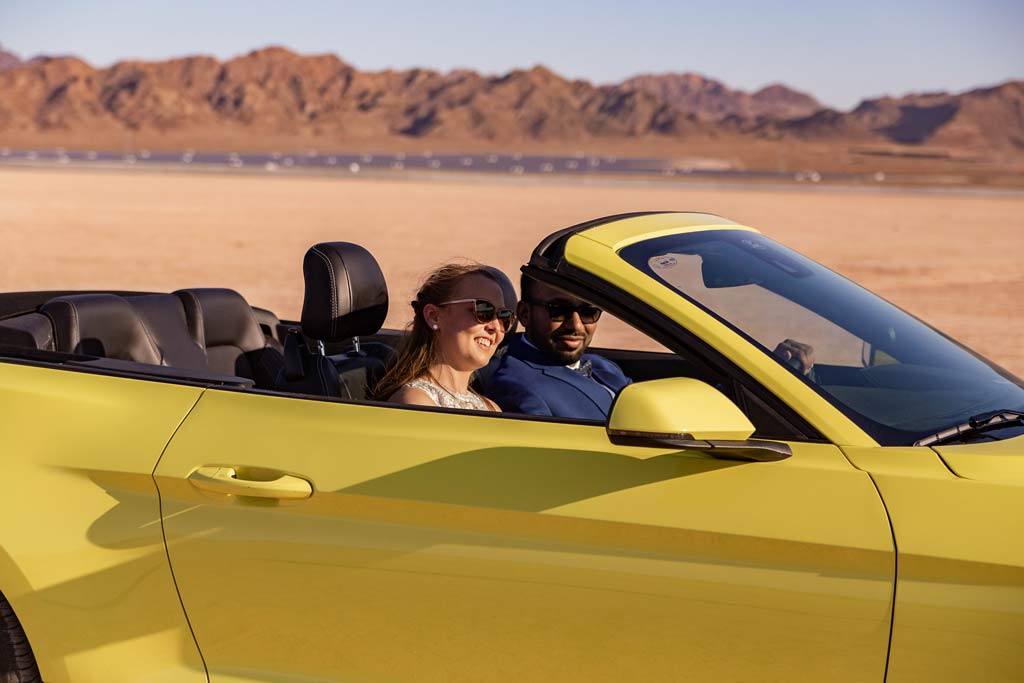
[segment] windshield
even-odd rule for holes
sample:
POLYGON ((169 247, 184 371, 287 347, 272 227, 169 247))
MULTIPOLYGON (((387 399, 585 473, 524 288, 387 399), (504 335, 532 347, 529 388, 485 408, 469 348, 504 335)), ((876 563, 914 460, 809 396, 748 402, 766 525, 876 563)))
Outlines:
MULTIPOLYGON (((757 233, 732 230, 721 230, 660 237, 628 246, 618 253, 631 265, 689 299, 752 341, 778 362, 806 380, 882 445, 906 445, 984 412, 1000 409, 1024 410, 1024 384, 889 303, 831 271, 757 233), (771 352, 786 339, 813 347, 813 366, 807 375, 771 352)), ((1020 430, 1007 430, 990 436, 1014 436, 1020 430)))

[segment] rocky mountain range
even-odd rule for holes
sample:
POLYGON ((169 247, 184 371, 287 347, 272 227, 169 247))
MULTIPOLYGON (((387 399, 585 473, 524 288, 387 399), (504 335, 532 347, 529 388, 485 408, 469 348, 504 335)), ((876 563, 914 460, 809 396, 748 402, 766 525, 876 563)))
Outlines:
POLYGON ((268 137, 316 140, 340 148, 381 141, 428 141, 438 148, 563 143, 595 145, 641 141, 674 149, 699 141, 733 140, 921 146, 946 146, 1024 156, 1024 80, 957 94, 935 93, 865 100, 849 113, 825 108, 810 95, 776 84, 749 94, 693 73, 637 76, 620 83, 601 85, 565 78, 542 66, 492 76, 465 69, 444 73, 427 69, 361 71, 333 55, 305 56, 273 46, 223 62, 212 57, 196 56, 157 62, 124 61, 100 70, 75 57, 37 58, 26 62, 0 51, 0 143, 17 144, 19 139, 78 140, 155 139, 171 135, 176 141, 232 139, 237 147, 268 137))
POLYGON ((20 65, 23 61, 16 54, 6 51, 0 45, 0 72, 10 69, 20 65))
POLYGON ((780 84, 768 86, 751 94, 738 90, 732 90, 720 82, 693 73, 675 74, 667 73, 659 75, 642 75, 631 78, 623 82, 624 87, 645 91, 655 95, 671 106, 694 113, 701 118, 709 120, 719 120, 733 116, 752 120, 760 116, 781 120, 805 117, 824 107, 813 97, 780 84))

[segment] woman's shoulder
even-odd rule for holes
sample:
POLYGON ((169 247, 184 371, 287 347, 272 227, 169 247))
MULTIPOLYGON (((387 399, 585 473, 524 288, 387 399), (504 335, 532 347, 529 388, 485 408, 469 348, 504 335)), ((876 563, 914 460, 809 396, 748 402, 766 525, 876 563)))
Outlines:
POLYGON ((434 406, 439 405, 429 384, 429 383, 416 379, 402 386, 388 398, 389 402, 417 405, 434 406))
POLYGON ((412 380, 404 385, 387 400, 398 403, 476 410, 487 410, 500 412, 498 405, 490 399, 471 390, 468 394, 457 395, 449 392, 430 379, 425 377, 412 380))

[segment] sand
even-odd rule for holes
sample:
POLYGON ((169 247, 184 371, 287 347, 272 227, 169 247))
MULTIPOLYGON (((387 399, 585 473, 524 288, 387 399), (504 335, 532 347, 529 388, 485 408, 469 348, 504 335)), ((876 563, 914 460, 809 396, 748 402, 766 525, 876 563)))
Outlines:
MULTIPOLYGON (((934 193, 825 188, 790 189, 675 183, 508 182, 484 179, 404 180, 385 178, 326 178, 99 171, 0 169, 0 242, 4 266, 0 271, 0 291, 101 288, 167 291, 182 287, 221 286, 237 289, 254 305, 272 309, 284 318, 297 318, 302 298, 301 260, 307 247, 319 241, 343 240, 361 243, 377 257, 388 281, 393 303, 387 326, 403 326, 419 278, 434 265, 458 256, 496 265, 514 277, 536 243, 552 231, 587 219, 626 211, 670 209, 707 211, 748 224, 869 288, 1017 374, 1024 376, 1024 259, 1020 258, 1024 229, 1024 195, 934 193)), ((598 344, 641 346, 621 325, 603 324, 598 344)))

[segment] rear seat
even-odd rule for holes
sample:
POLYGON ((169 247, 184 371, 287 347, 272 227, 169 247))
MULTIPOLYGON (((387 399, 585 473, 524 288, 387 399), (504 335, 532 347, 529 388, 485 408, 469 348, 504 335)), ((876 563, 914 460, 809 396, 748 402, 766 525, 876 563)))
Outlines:
POLYGON ((164 365, 163 356, 149 329, 124 298, 111 294, 82 294, 58 297, 47 302, 40 308, 40 313, 49 318, 53 326, 56 351, 88 355, 142 363, 164 365))
POLYGON ((275 340, 265 336, 252 309, 242 296, 232 289, 180 289, 173 294, 183 303, 189 334, 205 349, 209 369, 215 372, 252 378, 259 388, 273 388, 283 362, 280 344, 275 340))
POLYGON ((189 289, 174 293, 123 297, 106 293, 66 295, 52 299, 41 306, 38 313, 29 313, 0 322, 0 344, 103 357, 250 378, 261 388, 272 388, 282 362, 279 343, 263 334, 253 310, 237 292, 225 289, 189 289))
POLYGON ((0 321, 0 344, 18 347, 26 347, 46 351, 55 351, 52 322, 46 316, 39 313, 27 313, 16 317, 0 321))
MULTIPOLYGON (((162 364, 175 367, 182 367, 194 369, 205 369, 209 367, 206 351, 203 346, 201 340, 190 333, 190 329, 186 319, 185 309, 180 299, 173 295, 158 294, 133 297, 126 300, 141 317, 154 336, 163 355, 162 364)), ((232 375, 237 373, 230 372, 225 374, 232 375)))

